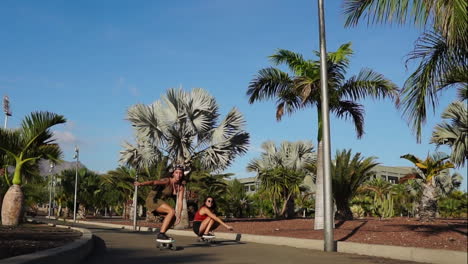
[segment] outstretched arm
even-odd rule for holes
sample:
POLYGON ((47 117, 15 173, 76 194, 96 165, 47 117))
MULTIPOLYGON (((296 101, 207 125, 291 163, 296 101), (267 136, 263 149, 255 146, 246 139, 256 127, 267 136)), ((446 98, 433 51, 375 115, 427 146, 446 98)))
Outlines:
POLYGON ((209 217, 217 222, 222 225, 229 230, 233 231, 233 227, 228 225, 225 223, 218 217, 207 208, 205 207, 201 209, 205 212, 201 212, 202 214, 206 214, 209 217))
POLYGON ((167 178, 165 178, 163 179, 151 181, 139 182, 134 182, 135 187, 136 186, 140 186, 155 185, 165 185, 170 180, 167 178))

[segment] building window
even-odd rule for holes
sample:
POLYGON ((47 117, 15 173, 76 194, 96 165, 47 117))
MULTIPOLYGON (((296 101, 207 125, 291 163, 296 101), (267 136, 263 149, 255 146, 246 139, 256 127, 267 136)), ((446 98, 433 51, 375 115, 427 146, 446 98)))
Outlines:
POLYGON ((394 184, 397 184, 399 180, 399 178, 394 176, 388 176, 388 181, 394 184))
POLYGON ((250 187, 250 191, 253 192, 257 191, 256 190, 256 186, 255 185, 251 185, 250 187))

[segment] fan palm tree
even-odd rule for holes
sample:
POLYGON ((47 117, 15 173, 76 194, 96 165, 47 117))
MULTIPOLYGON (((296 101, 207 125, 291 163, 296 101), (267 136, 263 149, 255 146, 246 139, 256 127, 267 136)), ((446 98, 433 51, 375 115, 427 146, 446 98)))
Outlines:
POLYGON ((427 221, 432 220, 435 218, 437 210, 437 201, 438 197, 437 190, 436 176, 446 169, 452 168, 455 166, 449 161, 447 161, 449 157, 442 153, 438 152, 432 155, 428 155, 424 161, 411 154, 407 154, 400 157, 408 160, 414 164, 418 173, 419 178, 423 180, 422 187, 423 187, 421 200, 419 206, 419 216, 422 221, 427 221))
POLYGON ((463 167, 468 157, 468 112, 466 103, 460 101, 456 101, 449 105, 446 110, 442 114, 442 118, 443 118, 449 121, 436 125, 432 134, 431 143, 434 143, 438 145, 448 145, 451 149, 450 160, 458 167, 463 167))
POLYGON ((262 144, 263 151, 260 158, 256 158, 250 161, 247 167, 247 171, 256 172, 258 179, 261 184, 260 188, 270 194, 272 199, 274 210, 276 216, 284 216, 287 211, 288 207, 294 199, 300 192, 299 187, 303 182, 306 175, 309 171, 307 166, 315 162, 315 153, 313 153, 313 146, 311 142, 304 141, 292 142, 284 141, 278 148, 273 141, 267 141, 262 144))
POLYGON ((20 128, 13 130, 0 129, 0 150, 15 161, 15 169, 11 185, 5 195, 2 205, 2 225, 9 226, 14 226, 18 225, 24 198, 21 188, 23 180, 23 168, 28 166, 28 164, 33 163, 42 158, 54 160, 59 159, 62 153, 60 148, 55 142, 50 128, 55 125, 65 123, 66 119, 62 116, 49 112, 33 112, 22 120, 20 128))
MULTIPOLYGON (((281 49, 269 57, 275 65, 286 64, 294 75, 292 77, 287 73, 272 67, 260 70, 256 78, 251 81, 247 93, 250 103, 267 99, 277 99, 277 105, 276 117, 279 121, 285 112, 290 114, 299 109, 311 106, 316 108, 318 118, 317 135, 318 146, 317 153, 316 202, 315 229, 323 229, 323 171, 322 162, 323 158, 321 98, 319 60, 305 60, 302 55, 286 50, 281 49)), ((340 46, 338 50, 327 54, 329 98, 329 110, 339 118, 352 119, 358 138, 362 137, 364 133, 364 110, 362 105, 357 102, 367 97, 377 99, 389 97, 396 100, 398 92, 397 86, 382 75, 370 69, 362 69, 359 74, 346 80, 345 75, 350 62, 350 57, 353 53, 350 42, 340 46)))
MULTIPOLYGON (((137 142, 151 150, 152 157, 158 160, 165 156, 169 157, 171 163, 189 165, 193 160, 198 159, 202 167, 210 171, 222 170, 228 167, 237 156, 246 153, 250 135, 244 130, 244 120, 242 114, 235 108, 230 111, 223 120, 218 123, 219 113, 219 108, 214 98, 202 89, 194 89, 189 92, 179 89, 169 89, 166 94, 159 100, 150 105, 136 104, 129 109, 127 118, 135 129, 137 142)), ((181 222, 176 228, 184 228, 188 226, 188 215, 186 211, 186 195, 184 195, 184 209, 181 222)))
POLYGON ((343 150, 341 151, 337 151, 334 162, 333 161, 331 167, 333 194, 337 208, 336 216, 340 219, 345 220, 350 220, 354 218, 349 206, 351 200, 361 185, 371 177, 371 170, 380 163, 375 162, 376 157, 371 157, 365 158, 361 156, 361 153, 357 153, 351 158, 351 150, 343 150))
POLYGON ((467 72, 468 48, 468 17, 467 12, 468 2, 464 0, 443 1, 421 0, 406 1, 394 0, 385 1, 371 0, 346 0, 344 7, 347 17, 346 26, 357 25, 361 19, 367 19, 367 23, 396 23, 403 24, 409 21, 426 29, 416 42, 414 49, 409 55, 408 61, 419 60, 419 64, 415 71, 406 81, 402 90, 402 100, 400 106, 404 116, 412 126, 416 134, 418 143, 421 139, 421 127, 426 121, 427 104, 434 108, 438 101, 438 92, 444 89, 456 86, 466 86, 468 82, 467 72))

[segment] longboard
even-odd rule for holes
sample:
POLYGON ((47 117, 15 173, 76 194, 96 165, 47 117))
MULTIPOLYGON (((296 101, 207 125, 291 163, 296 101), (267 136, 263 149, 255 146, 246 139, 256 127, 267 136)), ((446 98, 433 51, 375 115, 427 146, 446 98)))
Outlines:
POLYGON ((213 246, 216 242, 215 238, 216 240, 216 237, 214 236, 210 237, 199 237, 198 240, 199 242, 203 242, 205 243, 213 246))
POLYGON ((156 239, 157 245, 155 246, 161 250, 165 249, 169 249, 174 251, 177 250, 177 246, 175 244, 175 240, 173 240, 169 242, 166 241, 168 240, 160 240, 156 239))

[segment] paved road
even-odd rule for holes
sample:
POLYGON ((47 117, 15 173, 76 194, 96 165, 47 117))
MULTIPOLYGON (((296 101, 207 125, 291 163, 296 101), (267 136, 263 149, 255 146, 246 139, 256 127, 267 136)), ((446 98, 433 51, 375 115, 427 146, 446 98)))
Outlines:
POLYGON ((96 237, 95 251, 82 263, 91 264, 111 264, 130 263, 145 264, 168 263, 228 263, 232 264, 249 263, 256 264, 261 263, 282 264, 297 263, 364 264, 372 263, 389 264, 409 264, 414 262, 401 261, 338 253, 328 253, 312 250, 253 243, 247 243, 225 240, 219 240, 217 246, 210 246, 196 241, 195 237, 173 236, 177 241, 177 247, 183 247, 179 251, 163 250, 157 249, 154 241, 155 233, 143 232, 133 232, 126 230, 99 227, 88 225, 78 225, 90 229, 96 237))

